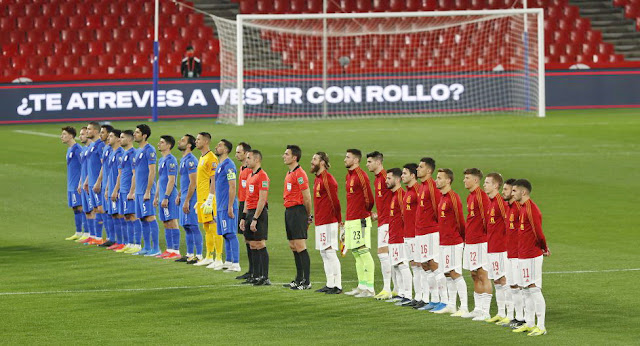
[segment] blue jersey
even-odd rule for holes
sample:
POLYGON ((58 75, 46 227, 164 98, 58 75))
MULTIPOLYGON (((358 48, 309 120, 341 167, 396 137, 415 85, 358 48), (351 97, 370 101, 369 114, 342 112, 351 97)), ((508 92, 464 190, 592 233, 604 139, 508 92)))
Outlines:
POLYGON ((96 183, 99 176, 100 170, 102 166, 101 157, 103 153, 104 142, 99 139, 98 140, 89 144, 86 155, 87 162, 88 166, 89 188, 92 189, 94 184, 96 183))
POLYGON ((116 185, 119 171, 119 167, 124 153, 124 149, 120 147, 115 150, 112 150, 111 153, 107 159, 107 167, 105 170, 108 174, 108 181, 104 188, 108 187, 109 196, 111 195, 116 185))
MULTIPOLYGON (((147 143, 144 147, 137 150, 133 163, 133 168, 135 172, 135 194, 144 194, 147 188, 149 172, 149 165, 156 164, 156 153, 154 147, 147 143)), ((156 183, 154 179, 152 183, 151 192, 151 196, 155 194, 156 183)))
MULTIPOLYGON (((190 182, 189 175, 192 173, 197 173, 198 160, 191 152, 183 157, 180 161, 180 167, 179 171, 180 177, 180 194, 182 202, 186 199, 190 182)), ((194 191, 192 196, 192 200, 196 198, 195 185, 194 187, 194 191)))
MULTIPOLYGON (((218 210, 228 210, 229 194, 229 181, 235 181, 237 178, 236 169, 235 165, 228 156, 225 160, 218 164, 215 176, 215 193, 218 210)), ((238 209, 237 198, 234 198, 233 204, 235 209, 238 209)))
POLYGON ((174 185, 170 195, 170 198, 174 200, 177 195, 177 176, 178 166, 177 159, 171 154, 166 155, 168 156, 162 157, 158 160, 158 178, 159 200, 161 201, 166 194, 165 192, 167 189, 168 184, 169 176, 175 176, 174 185))
POLYGON ((109 173, 108 168, 109 158, 113 150, 111 146, 107 145, 106 144, 103 148, 102 157, 101 159, 102 163, 102 172, 103 172, 101 185, 102 183, 102 185, 103 190, 107 185, 109 180, 109 173))
POLYGON ((85 179, 87 178, 88 172, 87 156, 88 152, 88 146, 82 146, 80 150, 80 158, 81 170, 81 174, 80 178, 82 183, 84 183, 85 179))
POLYGON ((128 150, 123 152, 120 164, 121 174, 120 189, 119 193, 126 193, 128 194, 131 188, 132 182, 133 159, 136 151, 133 147, 128 150))
POLYGON ((80 181, 81 177, 81 157, 82 147, 76 143, 67 149, 66 157, 67 167, 67 191, 76 191, 80 181))

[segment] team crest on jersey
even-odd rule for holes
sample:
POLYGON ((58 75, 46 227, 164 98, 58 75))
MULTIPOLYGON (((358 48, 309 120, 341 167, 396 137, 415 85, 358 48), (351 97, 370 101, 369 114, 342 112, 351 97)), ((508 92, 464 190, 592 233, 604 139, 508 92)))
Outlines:
POLYGON ((194 162, 192 161, 190 161, 189 164, 190 167, 193 167, 194 166, 194 162))
POLYGON ((151 152, 150 156, 152 157, 150 158, 154 158, 155 156, 155 152, 151 152))
POLYGON ((490 216, 495 216, 495 210, 493 207, 490 212, 490 216))
POLYGON ((353 187, 354 185, 355 180, 353 178, 350 183, 350 186, 353 187))
POLYGON ((175 166, 175 163, 172 163, 168 166, 171 168, 175 168, 176 164, 175 166))
POLYGON ((215 170, 217 167, 217 163, 215 162, 212 163, 212 168, 215 170))
POLYGON ((444 211, 446 208, 446 202, 443 202, 442 204, 442 208, 440 208, 444 211))

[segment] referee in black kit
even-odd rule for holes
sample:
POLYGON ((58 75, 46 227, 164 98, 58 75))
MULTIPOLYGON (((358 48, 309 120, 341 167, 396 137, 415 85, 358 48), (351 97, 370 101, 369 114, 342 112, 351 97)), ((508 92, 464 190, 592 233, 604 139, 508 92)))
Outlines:
POLYGON ((296 145, 288 145, 283 155, 283 161, 289 170, 286 175, 283 196, 285 209, 285 223, 287 238, 295 260, 297 272, 296 277, 291 283, 282 286, 296 290, 306 290, 311 288, 310 273, 310 257, 306 247, 307 231, 308 227, 312 220, 311 211, 311 199, 308 178, 306 172, 300 167, 299 162, 302 155, 300 147, 296 145))

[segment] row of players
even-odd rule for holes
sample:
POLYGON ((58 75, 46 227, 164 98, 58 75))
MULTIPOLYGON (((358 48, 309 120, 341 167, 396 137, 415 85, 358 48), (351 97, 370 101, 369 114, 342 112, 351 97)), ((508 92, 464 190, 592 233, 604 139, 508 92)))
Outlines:
MULTIPOLYGON (((342 222, 336 179, 327 171, 330 167, 328 155, 320 151, 313 156, 311 170, 316 176, 313 188, 316 242, 324 263, 327 285, 318 291, 332 294, 341 293, 340 264, 336 254, 339 239, 344 241, 345 250, 351 250, 355 258, 359 285, 347 294, 363 297, 373 297, 374 265, 370 250, 371 221, 378 221, 378 254, 382 267, 384 288, 376 297, 401 305, 510 326, 517 332, 527 332, 533 336, 545 334, 544 319, 545 305, 541 290, 542 255, 549 254, 541 227, 541 212, 529 198, 531 186, 527 180, 508 180, 503 187, 503 195, 498 194, 503 178, 495 172, 485 178, 484 191, 479 187, 483 175, 479 169, 466 169, 464 183, 471 193, 467 199, 468 215, 465 223, 459 196, 451 190, 453 171, 439 168, 434 182, 435 160, 425 157, 418 163, 384 171, 382 153, 374 152, 367 155, 367 168, 376 175, 374 198, 367 174, 360 168, 361 151, 349 148, 344 161, 348 171, 346 179, 347 205, 346 222, 342 222), (474 284, 475 310, 468 312, 466 285, 461 276, 463 263, 471 271, 474 284), (490 279, 494 280, 498 313, 493 319, 488 315, 493 292, 490 279), (399 293, 392 296, 391 280, 399 293), (378 213, 370 213, 376 203, 378 213), (407 187, 406 191, 401 188, 401 180, 407 187), (457 295, 461 304, 457 310, 457 295)), ((239 178, 242 186, 238 191, 239 198, 253 195, 253 204, 245 203, 239 215, 235 202, 235 165, 223 166, 233 146, 223 139, 215 148, 221 163, 217 175, 226 191, 215 194, 213 187, 206 199, 181 212, 180 222, 185 229, 189 246, 189 225, 181 220, 189 211, 198 210, 198 217, 213 210, 217 200, 218 217, 225 214, 217 223, 221 235, 230 235, 238 215, 240 231, 245 230, 250 267, 249 273, 239 277, 258 286, 268 284, 268 255, 265 242, 268 234, 267 201, 269 178, 261 168, 261 154, 242 143, 236 150, 236 156, 244 165, 239 178)), ((283 157, 289 171, 285 179, 284 201, 287 236, 296 262, 297 276, 287 287, 294 289, 310 289, 309 256, 306 250, 307 226, 313 222, 309 186, 306 174, 298 164, 302 153, 298 146, 288 146, 283 157)), ((99 131, 109 136, 109 143, 116 152, 119 144, 130 150, 132 138, 144 149, 150 130, 147 125, 139 125, 135 132, 120 134, 106 125, 99 131)), ((209 134, 201 133, 194 142, 189 134, 181 139, 178 147, 184 154, 180 164, 181 190, 188 192, 193 182, 183 176, 183 162, 195 145, 186 145, 191 141, 207 156, 203 143, 208 147, 209 134)), ((145 209, 155 209, 148 206, 154 186, 135 196, 132 185, 126 197, 140 204, 138 215, 145 221, 145 209)), ((237 264, 237 237, 226 237, 227 257, 237 264)), ((169 136, 162 136, 158 147, 164 158, 169 157, 174 140, 169 136)), ((71 148, 75 145, 75 130, 64 128, 62 138, 71 148)), ((173 198, 165 194, 162 204, 161 219, 173 198)), ((155 166, 142 173, 149 178, 142 184, 148 188, 155 166)), ((144 159, 145 151, 140 149, 134 153, 133 167, 137 167, 135 158, 144 159)), ((159 188, 167 191, 167 178, 163 183, 161 162, 159 188)), ((98 125, 90 124, 85 131, 89 132, 98 125)), ((145 156, 154 158, 153 148, 145 156)), ((160 252, 158 248, 150 250, 152 255, 160 252)), ((87 181, 85 191, 90 196, 87 181)), ((219 165, 211 162, 213 170, 219 165)), ((112 201, 119 199, 113 194, 112 201)))

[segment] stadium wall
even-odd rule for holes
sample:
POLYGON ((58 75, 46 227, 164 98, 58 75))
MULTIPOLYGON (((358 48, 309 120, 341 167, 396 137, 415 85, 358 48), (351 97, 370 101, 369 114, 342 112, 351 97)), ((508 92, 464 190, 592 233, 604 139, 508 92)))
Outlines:
MULTIPOLYGON (((485 111, 509 111, 508 105, 500 102, 500 95, 514 79, 523 77, 508 72, 492 73, 479 74, 394 76, 384 75, 369 77, 344 75, 329 81, 336 92, 332 93, 329 112, 344 114, 357 103, 361 113, 386 114, 426 112, 485 111), (488 81, 493 91, 480 90, 488 81), (436 107, 425 107, 425 103, 436 103, 436 107)), ((0 124, 101 120, 149 119, 151 112, 151 80, 117 81, 110 80, 20 84, 0 84, 0 102, 3 106, 0 116, 0 124)), ((549 71, 546 75, 546 89, 547 109, 626 108, 640 108, 640 96, 635 87, 640 84, 640 69, 627 70, 549 71)), ((237 102, 237 96, 233 91, 219 91, 219 79, 167 79, 161 81, 158 99, 160 119, 217 117, 219 105, 225 102, 237 102)), ((254 103, 253 114, 270 116, 297 115, 321 106, 321 80, 305 77, 298 78, 249 80, 246 87, 261 87, 251 96, 254 103), (288 107, 276 107, 285 103, 288 107)))

